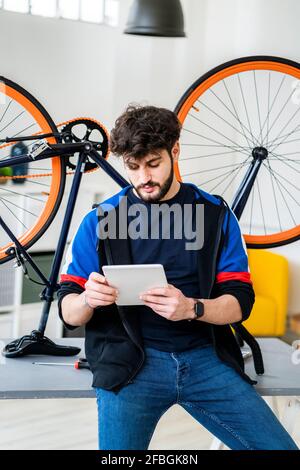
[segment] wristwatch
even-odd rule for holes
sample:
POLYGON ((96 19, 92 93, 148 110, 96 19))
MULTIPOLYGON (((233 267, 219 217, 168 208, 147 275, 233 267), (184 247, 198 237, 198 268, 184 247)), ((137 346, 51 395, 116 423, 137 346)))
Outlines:
POLYGON ((204 315, 204 303, 197 299, 194 300, 196 300, 194 306, 194 311, 195 315, 194 318, 189 320, 189 321, 196 320, 204 315))

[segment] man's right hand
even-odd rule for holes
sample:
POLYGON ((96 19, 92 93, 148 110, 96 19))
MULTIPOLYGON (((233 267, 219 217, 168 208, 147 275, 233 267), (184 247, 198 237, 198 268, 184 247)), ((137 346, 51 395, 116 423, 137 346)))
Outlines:
POLYGON ((102 275, 96 272, 92 272, 89 276, 88 280, 85 284, 85 300, 88 306, 94 309, 101 306, 106 306, 115 303, 118 293, 117 289, 108 285, 106 278, 102 275))

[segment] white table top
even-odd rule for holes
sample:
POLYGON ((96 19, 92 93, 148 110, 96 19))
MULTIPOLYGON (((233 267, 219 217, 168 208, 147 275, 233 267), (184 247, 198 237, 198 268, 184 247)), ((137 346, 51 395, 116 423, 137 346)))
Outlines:
MULTIPOLYGON (((32 362, 60 362, 73 364, 80 357, 84 357, 84 338, 63 338, 54 341, 59 344, 80 346, 82 350, 78 356, 69 357, 37 356, 32 355, 13 359, 6 358, 0 355, 0 399, 27 398, 94 398, 95 394, 91 385, 93 376, 89 370, 82 369, 78 370, 68 366, 39 366, 32 362)), ((258 340, 262 349, 265 367, 265 374, 261 376, 255 375, 252 357, 245 360, 247 374, 258 382, 256 389, 263 396, 300 396, 300 365, 293 364, 291 359, 292 347, 277 338, 262 338, 258 340)), ((0 350, 11 340, 0 340, 0 350)))

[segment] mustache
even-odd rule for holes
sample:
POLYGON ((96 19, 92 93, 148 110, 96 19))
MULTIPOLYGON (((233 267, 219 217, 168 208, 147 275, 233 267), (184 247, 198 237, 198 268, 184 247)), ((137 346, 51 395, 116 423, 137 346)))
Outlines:
POLYGON ((158 183, 154 183, 150 182, 152 183, 147 183, 143 185, 141 185, 140 184, 139 189, 141 188, 144 188, 146 186, 150 187, 159 186, 159 185, 158 183))

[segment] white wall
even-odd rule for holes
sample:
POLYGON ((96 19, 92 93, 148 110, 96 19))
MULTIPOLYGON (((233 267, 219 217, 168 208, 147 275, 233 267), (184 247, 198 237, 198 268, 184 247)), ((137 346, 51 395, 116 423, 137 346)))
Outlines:
MULTIPOLYGON (((102 121, 109 129, 128 103, 133 101, 154 104, 173 108, 187 87, 204 72, 221 63, 240 56, 259 54, 277 55, 300 61, 299 25, 300 5, 299 0, 225 0, 182 0, 185 15, 187 38, 181 39, 139 37, 122 34, 131 0, 120 0, 121 18, 120 27, 115 29, 108 27, 62 20, 48 19, 0 11, 0 55, 1 59, 0 74, 12 79, 33 93, 43 104, 56 122, 79 116, 91 116, 102 121)), ((289 311, 293 313, 300 312, 300 241, 291 245, 274 250, 288 257, 291 268, 289 311)), ((87 177, 85 185, 99 185, 106 195, 119 189, 100 171, 87 177)))

